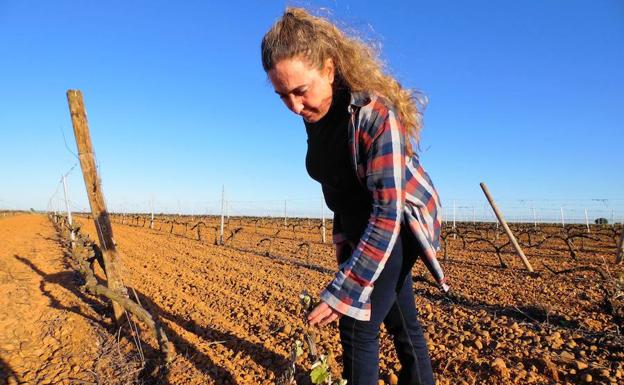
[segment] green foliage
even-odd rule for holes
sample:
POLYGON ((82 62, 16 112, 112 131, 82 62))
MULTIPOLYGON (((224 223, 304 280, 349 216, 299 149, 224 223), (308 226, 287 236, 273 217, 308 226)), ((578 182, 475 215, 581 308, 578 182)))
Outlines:
POLYGON ((310 375, 311 380, 313 384, 318 385, 346 385, 347 381, 343 379, 339 379, 332 382, 331 371, 325 355, 320 355, 319 359, 312 365, 310 375))
MULTIPOLYGON (((312 365, 309 374, 312 384, 319 385, 347 385, 347 381, 342 379, 332 381, 332 376, 330 368, 327 355, 317 355, 317 351, 314 342, 314 334, 312 330, 304 328, 303 332, 310 350, 309 357, 317 359, 312 365)), ((301 340, 296 340, 291 347, 291 358, 289 366, 285 372, 278 379, 276 384, 281 385, 290 385, 295 383, 295 361, 304 354, 304 344, 301 340)), ((303 310, 304 316, 308 315, 310 311, 314 308, 315 302, 311 296, 304 290, 299 296, 303 310)))
POLYGON ((305 314, 309 313, 313 308, 313 302, 311 296, 305 291, 304 291, 298 296, 300 297, 300 301, 303 307, 305 314))
POLYGON ((295 342, 294 351, 294 355, 296 359, 302 355, 303 355, 303 344, 300 340, 296 340, 295 342))
POLYGON ((312 369, 310 373, 310 377, 313 384, 325 384, 329 383, 331 376, 329 369, 326 363, 322 363, 318 360, 312 367, 312 369))

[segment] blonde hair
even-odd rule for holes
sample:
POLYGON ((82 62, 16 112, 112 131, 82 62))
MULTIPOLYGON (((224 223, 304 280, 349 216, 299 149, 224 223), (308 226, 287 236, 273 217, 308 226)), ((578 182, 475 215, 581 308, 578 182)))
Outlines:
MULTIPOLYGON (((335 68, 335 88, 345 87, 350 91, 362 91, 375 92, 387 98, 394 107, 403 126, 409 135, 418 143, 422 122, 421 110, 426 104, 426 98, 420 93, 402 87, 396 79, 384 72, 383 65, 374 49, 358 38, 347 35, 326 18, 313 16, 304 9, 288 7, 280 18, 263 37, 261 46, 262 64, 265 72, 271 71, 278 61, 295 57, 302 57, 312 66, 321 70, 329 57, 333 60, 335 68)), ((406 140, 408 152, 412 153, 411 140, 406 140)))

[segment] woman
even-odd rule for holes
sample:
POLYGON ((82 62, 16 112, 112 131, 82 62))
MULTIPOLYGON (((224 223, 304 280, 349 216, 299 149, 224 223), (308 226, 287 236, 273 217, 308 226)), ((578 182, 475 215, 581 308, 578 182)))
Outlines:
POLYGON ((428 176, 420 166, 409 139, 417 140, 420 127, 420 116, 411 93, 401 87, 395 79, 383 73, 378 59, 370 48, 356 39, 348 37, 327 19, 312 16, 302 8, 288 8, 262 39, 262 62, 276 92, 290 110, 303 117, 308 137, 306 168, 311 177, 321 183, 325 201, 335 214, 333 236, 340 269, 321 295, 321 303, 309 314, 308 323, 324 325, 338 319, 343 353, 343 376, 351 385, 378 384, 379 332, 382 321, 393 337, 401 365, 398 384, 434 384, 432 369, 422 329, 418 321, 412 287, 411 268, 416 258, 420 256, 442 289, 448 290, 443 273, 435 257, 439 242, 440 222, 438 218, 439 198, 428 176))

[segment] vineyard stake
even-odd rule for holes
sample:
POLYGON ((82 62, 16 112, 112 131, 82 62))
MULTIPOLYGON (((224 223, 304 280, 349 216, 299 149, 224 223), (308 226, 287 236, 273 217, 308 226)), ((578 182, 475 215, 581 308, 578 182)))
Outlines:
POLYGON ((62 175, 62 179, 63 187, 65 202, 67 213, 68 221, 70 229, 70 235, 71 247, 73 251, 75 244, 75 238, 71 211, 69 203, 69 198, 67 184, 65 175, 62 175))
POLYGON ((453 239, 457 239, 457 233, 455 231, 455 210, 456 206, 455 204, 455 200, 453 200, 453 239))
POLYGON ((521 248, 511 230, 507 224, 502 214, 498 209, 498 208, 490 194, 488 189, 484 182, 481 182, 480 185, 498 220, 500 222, 508 236, 518 255, 521 259, 525 266, 530 273, 534 271, 530 263, 521 248))
POLYGON ((220 233, 219 244, 223 246, 224 226, 224 213, 225 207, 224 209, 225 203, 225 193, 224 184, 222 187, 221 209, 221 216, 220 229, 220 233))
MULTIPOLYGON (((457 201, 453 200, 453 224, 452 229, 455 230, 456 228, 456 202, 457 201)), ((454 231, 453 235, 453 239, 456 239, 456 234, 454 231)))
POLYGON ((484 222, 484 224, 487 220, 486 205, 484 202, 483 206, 482 215, 482 222, 484 222))
POLYGON ((614 209, 611 209, 611 224, 613 228, 615 226, 614 219, 614 209))
POLYGON ((150 223, 150 229, 153 229, 154 219, 154 201, 153 196, 152 194, 150 201, 151 216, 150 223))
MULTIPOLYGON (((67 96, 80 162, 89 201, 102 252, 108 287, 113 291, 127 297, 127 290, 124 285, 121 276, 121 263, 113 239, 112 227, 100 183, 100 179, 97 173, 96 163, 89 131, 88 123, 81 90, 67 90, 67 96)), ((113 301, 113 310, 115 321, 120 325, 124 312, 123 307, 113 301)))

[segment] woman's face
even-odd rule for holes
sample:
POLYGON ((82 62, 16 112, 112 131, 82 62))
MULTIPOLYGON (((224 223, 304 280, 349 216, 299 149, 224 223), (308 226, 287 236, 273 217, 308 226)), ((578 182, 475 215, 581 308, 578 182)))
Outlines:
POLYGON ((305 121, 313 123, 321 119, 328 111, 331 105, 333 92, 332 85, 334 78, 334 67, 331 59, 327 59, 324 68, 319 71, 300 58, 296 58, 284 59, 276 63, 273 69, 268 71, 268 75, 276 92, 288 108, 294 113, 302 116, 305 121))

